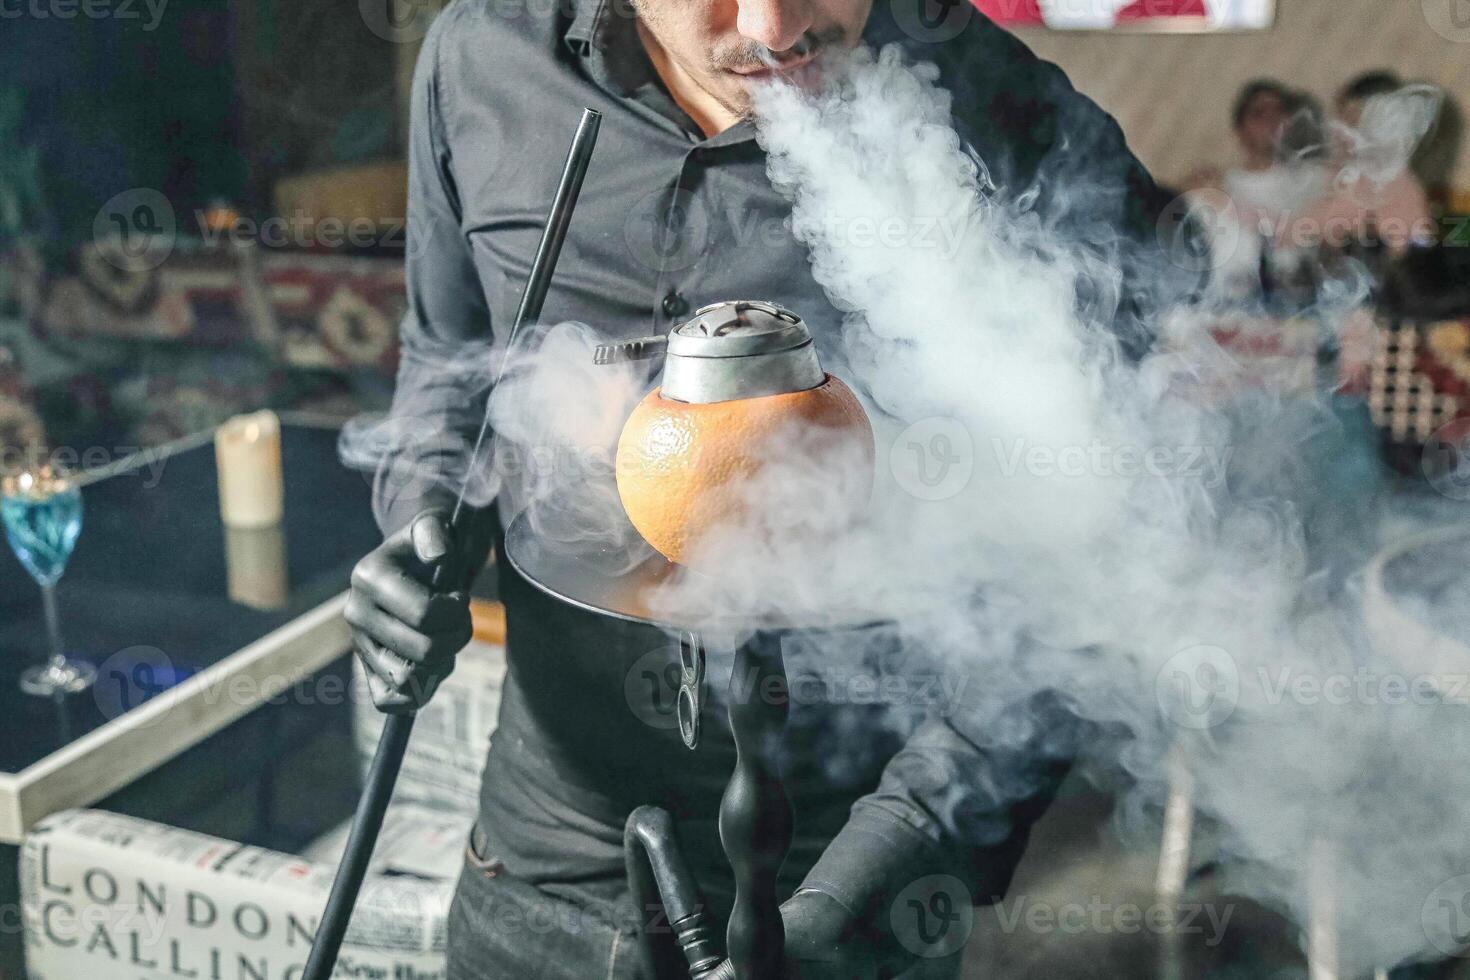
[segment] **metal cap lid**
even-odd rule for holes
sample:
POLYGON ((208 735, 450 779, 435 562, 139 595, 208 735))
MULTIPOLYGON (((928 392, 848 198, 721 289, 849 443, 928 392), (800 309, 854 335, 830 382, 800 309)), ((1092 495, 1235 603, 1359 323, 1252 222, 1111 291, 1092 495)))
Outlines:
POLYGON ((668 354, 685 357, 708 358, 736 357, 774 353, 792 349, 811 342, 810 334, 800 316, 771 302, 742 300, 716 303, 697 309, 693 316, 668 334, 668 354))
POLYGON ((597 347, 593 362, 607 364, 664 357, 664 367, 660 386, 664 398, 691 403, 706 403, 801 391, 821 386, 825 379, 812 338, 802 318, 772 302, 743 300, 722 302, 699 308, 691 319, 674 328, 667 336, 645 337, 597 347))

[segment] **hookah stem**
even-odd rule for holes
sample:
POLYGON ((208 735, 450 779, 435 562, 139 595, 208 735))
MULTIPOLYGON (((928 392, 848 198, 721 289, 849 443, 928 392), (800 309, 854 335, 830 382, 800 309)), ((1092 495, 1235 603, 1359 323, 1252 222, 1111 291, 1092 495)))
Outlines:
MULTIPOLYGON (((301 980, 326 980, 331 974, 384 817, 416 717, 413 713, 388 715, 353 820, 344 855, 336 874, 301 980)), ((602 114, 585 108, 569 151, 568 157, 507 343, 506 355, 495 380, 498 386, 515 340, 524 324, 539 318, 593 151, 602 114)), ((464 502, 489 430, 488 404, 450 520, 450 539, 455 542, 469 514, 464 502)), ((461 569, 454 548, 436 569, 431 585, 437 593, 450 584, 466 589, 477 569, 461 569)))

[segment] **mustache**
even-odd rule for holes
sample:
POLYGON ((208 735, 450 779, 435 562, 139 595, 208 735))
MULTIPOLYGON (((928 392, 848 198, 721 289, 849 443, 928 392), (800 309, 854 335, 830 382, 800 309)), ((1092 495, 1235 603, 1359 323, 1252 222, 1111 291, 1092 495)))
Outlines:
POLYGON ((831 27, 819 30, 813 29, 807 31, 790 47, 782 51, 775 51, 764 45, 751 41, 741 42, 716 54, 712 61, 713 67, 726 70, 751 70, 761 68, 776 68, 809 54, 819 52, 843 39, 844 31, 839 27, 831 27))

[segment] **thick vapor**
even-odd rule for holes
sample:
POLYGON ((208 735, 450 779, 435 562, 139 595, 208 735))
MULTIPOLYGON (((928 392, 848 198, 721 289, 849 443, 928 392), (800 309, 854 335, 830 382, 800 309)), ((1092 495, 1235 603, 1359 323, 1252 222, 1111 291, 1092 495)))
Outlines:
MULTIPOLYGON (((865 398, 879 433, 879 482, 869 511, 855 526, 829 527, 824 548, 796 536, 726 529, 709 534, 701 567, 721 567, 721 575, 685 575, 666 589, 666 609, 797 617, 811 610, 849 609, 892 622, 905 644, 968 674, 971 696, 950 722, 994 743, 1008 734, 988 725, 1007 706, 1054 689, 1082 716, 1132 733, 1119 761, 1137 781, 1123 809, 1135 822, 1160 809, 1170 746, 1192 770, 1196 804, 1220 843, 1198 860, 1219 861, 1232 892, 1260 900, 1306 924, 1325 868, 1336 885, 1337 962, 1349 974, 1442 952, 1423 919, 1432 898, 1459 903, 1470 886, 1447 881, 1470 869, 1470 826, 1456 816, 1470 792, 1463 756, 1464 720, 1431 696, 1407 703, 1374 690, 1334 698, 1335 681, 1394 673, 1368 643, 1353 592, 1330 588, 1329 563, 1372 547, 1372 528, 1320 512, 1353 507, 1323 485, 1338 453, 1361 452, 1312 387, 1293 398, 1203 384, 1199 350, 1160 349, 1136 365, 1120 355, 1111 324, 1123 260, 1073 248, 1029 209, 1036 196, 1019 187, 993 199, 982 193, 981 168, 950 126, 950 102, 929 68, 905 64, 897 51, 858 51, 816 95, 788 86, 765 90, 757 105, 772 180, 792 197, 794 233, 810 247, 814 273, 845 317, 839 373, 865 398), (964 229, 953 250, 892 247, 850 233, 855 227, 908 229, 942 217, 964 229), (974 472, 948 496, 925 493, 941 454, 974 472)), ((807 509, 813 520, 852 473, 806 446, 775 448, 750 499, 807 509)), ((1087 209, 1110 188, 1046 187, 1054 209, 1087 209)), ((834 666, 851 660, 851 641, 835 638, 826 654, 834 666)), ((1364 169, 1373 178, 1393 175, 1394 165, 1374 157, 1364 169)), ((1333 313, 1350 306, 1353 289, 1344 286, 1333 313)), ((1400 167, 1414 140, 1396 142, 1400 167)))
MULTIPOLYGON (((945 707, 955 728, 1000 749, 1032 744, 1036 723, 1011 710, 1052 691, 1080 717, 1130 736, 1112 762, 1132 776, 1123 824, 1156 829, 1171 751, 1184 759, 1217 848, 1196 858, 1218 862, 1231 889, 1307 922, 1324 862, 1331 865, 1345 974, 1436 954, 1422 918, 1431 899, 1469 905, 1470 883, 1449 882, 1470 870, 1470 777, 1462 716, 1433 700, 1321 696, 1335 678, 1393 674, 1367 640, 1358 603, 1330 567, 1357 562, 1375 547, 1365 500, 1329 497, 1321 482, 1339 453, 1360 452, 1313 384, 1292 396, 1245 390, 1237 364, 1205 338, 1197 316, 1177 311, 1153 326, 1166 341, 1138 363, 1126 357, 1112 326, 1123 315, 1125 247, 1080 249, 1057 232, 1064 212, 1094 227, 1107 219, 1088 212, 1121 189, 1049 185, 1044 217, 1035 187, 988 194, 985 168, 951 127, 951 103, 933 68, 862 49, 830 66, 820 93, 776 85, 760 91, 756 109, 772 181, 792 199, 794 233, 809 248, 815 275, 846 319, 827 369, 849 383, 867 407, 878 438, 878 474, 868 507, 852 517, 868 461, 800 434, 765 445, 765 465, 746 487, 750 517, 739 526, 711 528, 699 544, 698 569, 667 581, 651 601, 676 621, 889 622, 882 641, 855 650, 851 635, 803 636, 803 668, 840 676, 886 643, 964 677, 963 698, 945 707), (955 233, 929 249, 914 229, 938 226, 955 233)), ((524 512, 545 544, 623 568, 650 553, 624 517, 612 472, 613 449, 627 413, 652 382, 638 367, 592 365, 593 330, 567 324, 529 332, 492 400, 495 460, 473 483, 480 502, 499 495, 503 520, 524 512)), ((447 355, 411 352, 394 415, 415 419, 431 451, 407 450, 393 419, 350 440, 363 464, 382 460, 390 484, 398 455, 442 460, 432 479, 451 485, 465 474, 450 407, 480 403, 453 373, 467 355, 447 355)), ((1428 123, 1365 115, 1361 175, 1391 180, 1428 123)), ((957 833, 968 833, 963 771, 953 774, 954 812, 939 811, 957 833)), ((1361 280, 1348 275, 1322 314, 1335 316, 1362 298, 1361 280)), ((1029 786, 1019 773, 982 776, 994 803, 1029 786)), ((905 734, 919 722, 910 704, 892 710, 893 727, 905 734)), ((855 741, 834 732, 833 767, 845 764, 840 745, 855 741)))

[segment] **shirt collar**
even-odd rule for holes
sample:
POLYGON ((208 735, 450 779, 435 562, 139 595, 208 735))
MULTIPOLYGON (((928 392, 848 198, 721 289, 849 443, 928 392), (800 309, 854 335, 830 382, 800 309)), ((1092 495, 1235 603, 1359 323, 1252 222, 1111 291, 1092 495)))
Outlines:
POLYGON ((574 53, 585 56, 589 54, 598 28, 606 12, 608 0, 569 0, 573 16, 569 27, 563 36, 563 40, 574 53))

